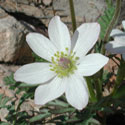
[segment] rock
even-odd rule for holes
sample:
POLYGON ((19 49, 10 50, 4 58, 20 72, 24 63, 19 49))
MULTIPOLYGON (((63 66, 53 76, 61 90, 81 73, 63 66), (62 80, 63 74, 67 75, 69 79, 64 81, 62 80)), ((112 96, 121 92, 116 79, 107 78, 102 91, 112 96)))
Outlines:
POLYGON ((0 19, 5 17, 9 15, 7 13, 6 14, 4 10, 0 9, 0 19))
POLYGON ((10 13, 21 13, 25 14, 29 16, 33 16, 37 18, 41 18, 45 16, 44 15, 42 9, 31 5, 28 5, 28 1, 30 4, 30 1, 25 0, 25 5, 23 0, 22 2, 20 1, 21 2, 17 1, 7 0, 5 1, 0 1, 0 7, 6 11, 10 13))
MULTIPOLYGON (((82 20, 84 16, 86 19, 86 21, 95 21, 99 15, 100 16, 102 14, 106 6, 105 2, 104 1, 106 0, 74 0, 74 5, 75 9, 76 17, 81 17, 82 20)), ((63 14, 66 15, 70 15, 70 12, 68 0, 53 0, 53 5, 55 10, 63 10, 62 12, 62 16, 63 14)))
MULTIPOLYGON (((19 3, 18 4, 26 4, 26 5, 29 5, 30 4, 31 0, 13 0, 13 2, 19 3)), ((11 0, 12 1, 12 0, 11 0)))
POLYGON ((1 16, 0 17, 0 61, 5 62, 18 62, 23 63, 30 62, 32 59, 31 55, 31 51, 27 44, 25 40, 26 33, 28 32, 24 26, 13 17, 8 15, 1 9, 0 10, 0 15, 3 15, 1 16))
POLYGON ((52 0, 42 0, 44 5, 47 6, 51 4, 52 2, 52 0))
POLYGON ((6 117, 9 113, 10 112, 6 109, 8 108, 1 108, 0 111, 0 121, 7 122, 6 118, 5 120, 6 117))
MULTIPOLYGON (((87 22, 93 21, 96 21, 99 16, 102 15, 106 7, 106 3, 105 0, 73 0, 74 2, 75 11, 77 22, 79 21, 80 23, 81 21, 84 22, 84 16, 87 22)), ((70 1, 66 0, 53 0, 53 5, 55 10, 60 11, 59 14, 60 15, 65 16, 69 16, 70 14, 69 4, 68 2, 70 1)), ((121 9, 121 11, 120 16, 118 20, 118 24, 121 24, 122 20, 125 20, 125 0, 122 0, 121 9)), ((112 2, 114 2, 115 5, 116 0, 112 2)))

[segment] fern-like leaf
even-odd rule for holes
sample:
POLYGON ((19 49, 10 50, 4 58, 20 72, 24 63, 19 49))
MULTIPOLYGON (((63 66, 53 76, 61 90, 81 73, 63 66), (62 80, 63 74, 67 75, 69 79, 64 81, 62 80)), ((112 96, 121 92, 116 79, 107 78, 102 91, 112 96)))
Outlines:
POLYGON ((100 37, 101 40, 104 40, 105 36, 110 25, 112 21, 112 19, 114 15, 115 11, 115 8, 112 4, 111 6, 107 6, 109 7, 104 11, 104 15, 103 15, 99 18, 98 22, 101 26, 101 30, 100 37))
POLYGON ((5 108, 7 103, 7 102, 11 100, 11 98, 7 97, 2 94, 0 94, 0 108, 5 108))

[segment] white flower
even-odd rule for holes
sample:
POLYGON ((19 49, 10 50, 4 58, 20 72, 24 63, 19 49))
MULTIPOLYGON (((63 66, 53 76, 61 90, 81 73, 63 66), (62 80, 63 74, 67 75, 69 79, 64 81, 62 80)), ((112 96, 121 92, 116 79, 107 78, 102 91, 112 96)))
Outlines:
POLYGON ((32 50, 38 55, 43 58, 49 61, 48 63, 33 63, 25 65, 18 69, 14 75, 15 80, 18 81, 24 82, 30 84, 40 84, 37 88, 35 92, 35 103, 38 104, 43 105, 50 101, 55 99, 62 95, 64 92, 68 102, 74 107, 80 110, 84 108, 88 103, 89 96, 87 87, 85 79, 83 76, 90 76, 94 74, 98 71, 108 62, 108 58, 100 54, 92 54, 86 55, 96 42, 98 38, 100 30, 100 25, 97 23, 86 23, 81 25, 76 31, 73 36, 72 40, 70 39, 70 35, 67 26, 62 22, 58 16, 54 16, 49 23, 48 32, 50 40, 44 36, 38 33, 29 33, 26 38, 27 41, 32 50))
MULTIPOLYGON (((113 29, 110 35, 110 36, 114 38, 114 41, 109 41, 111 42, 107 43, 105 47, 107 50, 108 51, 114 54, 122 54, 123 59, 125 60, 125 32, 120 31, 122 30, 117 29, 113 29)), ((125 21, 122 21, 122 24, 125 31, 125 21)))

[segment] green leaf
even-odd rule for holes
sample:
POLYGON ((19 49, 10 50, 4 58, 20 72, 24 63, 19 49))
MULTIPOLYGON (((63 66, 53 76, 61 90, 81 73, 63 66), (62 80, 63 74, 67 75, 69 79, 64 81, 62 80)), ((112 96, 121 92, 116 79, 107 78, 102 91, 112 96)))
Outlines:
POLYGON ((16 85, 16 80, 15 82, 14 78, 12 73, 11 75, 4 78, 4 82, 7 83, 5 84, 10 86, 10 89, 14 90, 18 85, 17 83, 16 85))
POLYGON ((37 84, 33 85, 28 84, 24 83, 22 83, 18 85, 20 86, 18 87, 32 87, 39 86, 37 84))
POLYGON ((72 108, 64 108, 56 110, 52 110, 49 112, 56 114, 64 113, 69 112, 75 112, 76 109, 72 108))
POLYGON ((79 119, 75 117, 72 118, 66 121, 68 123, 73 123, 80 120, 81 119, 79 119))
POLYGON ((39 111, 42 113, 49 113, 49 109, 43 109, 39 111))
POLYGON ((100 122, 93 118, 91 118, 87 120, 82 122, 80 125, 100 125, 100 122))
POLYGON ((40 57, 34 53, 32 53, 32 55, 34 58, 36 62, 48 62, 48 61, 40 57))
POLYGON ((2 108, 6 107, 6 104, 11 98, 5 96, 1 94, 0 97, 0 108, 2 108))
POLYGON ((70 105, 60 100, 54 100, 56 101, 49 102, 48 105, 60 106, 64 107, 68 107, 70 105))
POLYGON ((10 99, 11 98, 5 97, 2 102, 2 105, 5 106, 5 105, 10 99))
POLYGON ((0 125, 11 125, 8 123, 3 122, 1 123, 0 121, 0 125))
POLYGON ((2 100, 3 94, 0 94, 0 103, 2 100))
POLYGON ((15 84, 16 82, 14 79, 13 74, 11 74, 11 75, 4 78, 5 83, 8 85, 15 84))
POLYGON ((115 99, 125 98, 125 85, 123 85, 125 84, 121 85, 113 96, 114 100, 115 99))
POLYGON ((42 114, 32 117, 29 121, 29 122, 33 122, 41 120, 50 116, 51 116, 51 113, 46 113, 48 114, 42 114))
POLYGON ((99 23, 101 27, 101 31, 100 36, 101 40, 104 40, 104 38, 110 25, 115 12, 115 8, 112 3, 110 6, 108 4, 108 8, 105 10, 103 15, 98 19, 98 23, 99 23))
POLYGON ((106 69, 103 73, 103 78, 102 78, 104 86, 105 85, 109 82, 109 80, 113 74, 114 73, 108 72, 106 69))

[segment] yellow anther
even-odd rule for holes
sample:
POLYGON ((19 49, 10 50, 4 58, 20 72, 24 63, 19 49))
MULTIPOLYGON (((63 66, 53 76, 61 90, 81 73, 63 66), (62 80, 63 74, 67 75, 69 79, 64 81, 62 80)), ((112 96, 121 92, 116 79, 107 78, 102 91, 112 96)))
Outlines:
POLYGON ((70 49, 66 48, 64 49, 67 51, 70 49))
POLYGON ((75 60, 79 60, 79 57, 75 57, 75 60))

